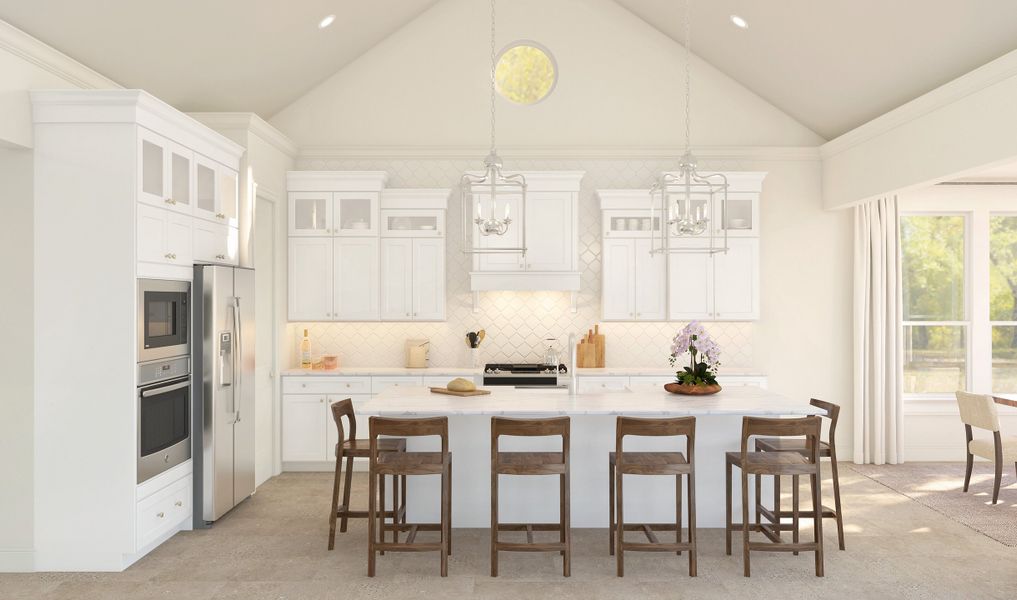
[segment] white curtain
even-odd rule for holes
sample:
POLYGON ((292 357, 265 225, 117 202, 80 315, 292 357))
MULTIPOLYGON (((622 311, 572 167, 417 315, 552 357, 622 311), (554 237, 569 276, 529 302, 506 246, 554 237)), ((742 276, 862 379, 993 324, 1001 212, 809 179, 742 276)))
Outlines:
POLYGON ((903 419, 902 401, 903 397, 902 372, 903 361, 902 318, 902 289, 900 267, 899 215, 897 196, 889 196, 855 207, 854 312, 854 463, 897 464, 903 462, 902 449, 903 419))

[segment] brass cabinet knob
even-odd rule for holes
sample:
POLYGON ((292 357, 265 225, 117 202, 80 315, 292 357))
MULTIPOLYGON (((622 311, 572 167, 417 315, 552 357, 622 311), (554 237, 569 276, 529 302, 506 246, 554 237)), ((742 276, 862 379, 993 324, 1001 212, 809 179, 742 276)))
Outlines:
POLYGON ((160 512, 155 515, 159 518, 163 518, 165 517, 165 513, 164 512, 160 512))

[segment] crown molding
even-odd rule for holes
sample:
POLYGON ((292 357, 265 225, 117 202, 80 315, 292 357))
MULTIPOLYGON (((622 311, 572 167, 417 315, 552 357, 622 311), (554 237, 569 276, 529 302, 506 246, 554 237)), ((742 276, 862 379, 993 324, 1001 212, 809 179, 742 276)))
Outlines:
POLYGON ((820 146, 821 157, 825 159, 850 149, 924 116, 1007 79, 1017 76, 1017 50, 1014 50, 870 121, 820 146))
MULTIPOLYGON (((485 146, 305 146, 300 148, 298 159, 307 160, 350 159, 475 159, 479 162, 490 150, 485 146)), ((685 151, 683 146, 509 146, 499 148, 498 153, 504 159, 629 159, 633 158, 678 159, 685 151)), ((714 146, 696 148, 695 155, 701 159, 788 161, 820 161, 819 147, 747 146, 714 146)))
POLYGON ((121 88, 122 86, 15 27, 6 21, 0 20, 0 48, 57 76, 75 87, 89 89, 121 88))
POLYGON ((193 112, 188 114, 193 118, 218 131, 242 131, 257 136, 289 157, 294 159, 298 154, 299 148, 283 133, 256 114, 249 112, 193 112))

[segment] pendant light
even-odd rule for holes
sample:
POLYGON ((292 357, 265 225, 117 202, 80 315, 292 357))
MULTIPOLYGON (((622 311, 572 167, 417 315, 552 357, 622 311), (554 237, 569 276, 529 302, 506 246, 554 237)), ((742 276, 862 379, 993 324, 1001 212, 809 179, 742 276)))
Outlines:
POLYGON ((726 209, 728 186, 727 178, 723 173, 702 174, 698 172, 696 159, 691 150, 691 128, 690 109, 691 87, 691 0, 685 0, 685 117, 685 150, 679 161, 677 172, 664 172, 654 183, 650 191, 650 223, 656 223, 654 212, 659 209, 662 226, 655 229, 651 244, 651 253, 705 253, 712 254, 728 251, 727 228, 718 229, 713 223, 714 217, 722 217, 726 209), (702 238, 709 243, 672 245, 672 238, 702 238))
POLYGON ((469 254, 517 253, 526 255, 525 226, 517 228, 519 232, 518 246, 512 237, 497 242, 497 237, 505 236, 513 222, 512 205, 516 203, 519 223, 524 223, 526 198, 526 180, 521 174, 506 174, 502 172, 503 163, 496 150, 495 139, 496 117, 496 62, 495 41, 496 37, 495 0, 491 0, 490 55, 490 151, 484 161, 484 173, 468 172, 462 175, 460 183, 463 231, 463 252, 469 254), (496 238, 489 241, 484 238, 496 238))

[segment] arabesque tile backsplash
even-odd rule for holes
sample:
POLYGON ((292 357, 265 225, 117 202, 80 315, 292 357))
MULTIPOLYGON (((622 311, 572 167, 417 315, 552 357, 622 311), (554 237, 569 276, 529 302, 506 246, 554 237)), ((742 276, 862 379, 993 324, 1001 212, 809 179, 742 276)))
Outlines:
MULTIPOLYGON (((565 351, 569 333, 582 334, 599 322, 601 277, 601 219, 596 189, 648 187, 658 172, 674 168, 674 160, 642 159, 513 160, 505 164, 511 170, 585 170, 579 201, 578 242, 581 282, 576 314, 570 311, 570 295, 562 292, 482 292, 480 310, 474 314, 468 278, 469 258, 461 252, 461 211, 457 183, 463 171, 477 168, 480 160, 425 158, 417 159, 303 159, 297 168, 312 170, 384 170, 390 174, 389 188, 450 188, 446 246, 447 321, 435 323, 291 323, 288 329, 292 350, 290 365, 296 365, 299 337, 306 326, 311 337, 313 355, 337 354, 343 366, 404 366, 404 340, 411 338, 429 338, 431 366, 468 366, 469 358, 465 332, 486 329, 486 337, 480 348, 480 362, 532 362, 542 357, 544 338, 558 337, 560 350, 565 351)), ((642 322, 634 323, 602 323, 600 329, 606 336, 606 362, 609 367, 666 367, 671 338, 684 323, 674 322, 642 322)), ((719 322, 706 325, 723 348, 722 365, 733 368, 753 368, 753 322, 719 322)), ((743 170, 742 166, 727 160, 704 164, 706 169, 743 170)))

